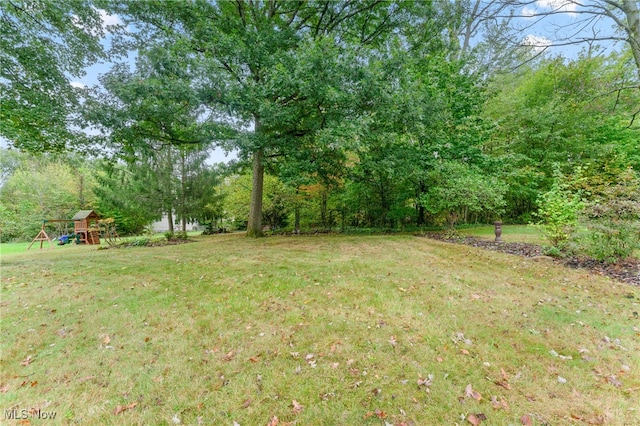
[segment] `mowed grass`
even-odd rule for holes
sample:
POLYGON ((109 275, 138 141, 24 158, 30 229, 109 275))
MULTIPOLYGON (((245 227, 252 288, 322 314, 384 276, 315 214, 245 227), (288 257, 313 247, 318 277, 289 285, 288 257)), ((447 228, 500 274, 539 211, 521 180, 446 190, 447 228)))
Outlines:
POLYGON ((55 424, 181 424, 266 425, 276 416, 281 424, 305 425, 466 424, 470 414, 486 416, 485 424, 519 425, 525 415, 537 424, 640 424, 640 292, 638 288, 554 264, 411 236, 328 236, 272 237, 256 240, 236 235, 198 237, 194 243, 174 246, 101 250, 85 246, 2 255, 1 307, 2 343, 0 386, 0 408, 35 409, 57 413, 55 424))
MULTIPOLYGON (((529 225, 502 225, 502 235, 501 237, 504 242, 518 242, 543 245, 541 244, 550 244, 544 237, 540 229, 529 225)), ((492 240, 495 239, 495 226, 477 226, 469 228, 459 230, 459 233, 465 236, 474 236, 492 240)))

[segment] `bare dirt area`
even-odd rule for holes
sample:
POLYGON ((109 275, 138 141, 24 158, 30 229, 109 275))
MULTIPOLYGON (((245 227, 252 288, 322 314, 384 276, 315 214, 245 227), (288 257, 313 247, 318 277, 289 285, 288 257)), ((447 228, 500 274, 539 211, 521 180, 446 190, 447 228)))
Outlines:
POLYGON ((547 257, 555 262, 572 268, 581 269, 586 269, 596 274, 605 275, 617 280, 636 286, 640 286, 640 259, 631 258, 612 264, 598 261, 587 257, 571 256, 560 258, 554 258, 545 256, 541 245, 517 242, 497 242, 471 236, 461 237, 452 237, 445 234, 437 233, 426 234, 425 237, 452 243, 463 244, 490 250, 497 251, 529 258, 543 258, 547 257))

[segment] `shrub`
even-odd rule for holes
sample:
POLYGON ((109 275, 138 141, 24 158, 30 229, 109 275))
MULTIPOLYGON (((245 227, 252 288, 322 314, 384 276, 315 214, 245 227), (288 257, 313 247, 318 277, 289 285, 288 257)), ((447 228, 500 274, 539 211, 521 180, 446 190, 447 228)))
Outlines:
MULTIPOLYGON (((582 195, 581 191, 574 192, 570 189, 574 182, 557 171, 552 186, 550 190, 540 195, 538 199, 539 208, 535 215, 538 219, 537 225, 542 231, 553 247, 560 249, 565 247, 567 242, 574 233, 578 222, 579 214, 585 205, 582 199, 582 195)), ((579 169, 577 174, 579 179, 579 169)))
POLYGON ((558 247, 554 246, 544 246, 543 249, 543 254, 553 257, 557 258, 562 256, 562 253, 558 247))
POLYGON ((586 254, 597 260, 609 263, 615 263, 620 260, 630 257, 636 249, 640 249, 640 227, 634 225, 630 223, 605 225, 601 223, 595 223, 589 226, 589 243, 585 248, 586 254))
POLYGON ((507 189, 505 185, 496 178, 485 174, 479 169, 462 162, 449 161, 442 163, 430 173, 431 189, 424 194, 420 196, 420 202, 431 215, 444 216, 450 228, 454 228, 460 218, 468 214, 489 215, 497 215, 502 212, 505 204, 504 195, 507 189))
POLYGON ((613 263, 632 255, 634 251, 640 249, 640 177, 631 168, 620 174, 616 183, 612 184, 599 185, 594 191, 597 195, 587 204, 581 218, 588 231, 586 237, 577 241, 578 249, 588 255, 598 260, 613 263))
POLYGON ((151 243, 151 239, 146 237, 140 237, 133 240, 131 240, 128 244, 129 246, 133 246, 140 247, 147 246, 151 243))
POLYGON ((177 231, 179 232, 175 232, 174 237, 177 240, 187 240, 188 238, 187 232, 183 231, 177 231))

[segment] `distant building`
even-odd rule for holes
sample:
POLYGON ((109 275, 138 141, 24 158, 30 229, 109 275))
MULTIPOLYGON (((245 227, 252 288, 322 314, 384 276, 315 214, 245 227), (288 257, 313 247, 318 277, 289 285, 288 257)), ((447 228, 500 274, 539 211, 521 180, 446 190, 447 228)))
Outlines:
MULTIPOLYGON (((155 222, 151 225, 154 232, 165 232, 170 229, 169 224, 168 216, 164 213, 160 221, 155 222)), ((198 231, 204 229, 200 224, 196 222, 197 223, 187 223, 186 228, 187 231, 198 231)), ((182 231, 182 225, 180 221, 174 223, 174 231, 182 231)))

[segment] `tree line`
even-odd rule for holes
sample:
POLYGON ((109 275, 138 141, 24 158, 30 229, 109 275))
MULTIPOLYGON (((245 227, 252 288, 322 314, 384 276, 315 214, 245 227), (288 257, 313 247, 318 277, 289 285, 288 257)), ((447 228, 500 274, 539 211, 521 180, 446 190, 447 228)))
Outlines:
MULTIPOLYGON (((498 1, 324 1, 132 2, 103 0, 70 3, 14 1, 2 2, 3 58, 1 135, 15 148, 40 155, 40 160, 92 183, 92 197, 81 201, 115 217, 123 230, 135 232, 163 212, 180 225, 195 220, 212 224, 223 220, 258 237, 266 228, 282 230, 415 227, 500 220, 523 223, 535 220, 547 193, 557 187, 560 175, 569 182, 579 171, 592 186, 617 184, 622 173, 636 180, 640 159, 638 9, 632 0, 578 8, 579 17, 605 17, 618 27, 615 36, 625 42, 617 52, 602 54, 593 39, 577 58, 546 55, 543 47, 514 36, 522 11, 530 2, 498 1), (77 88, 68 81, 100 58, 114 63, 94 88, 77 88), (236 152, 238 159, 228 166, 211 166, 205 161, 212 146, 236 152), (106 28, 101 17, 106 11, 121 18, 119 23, 106 28)), ((14 162, 2 187, 3 202, 3 238, 19 236, 6 230, 20 214, 17 182, 28 166, 14 162)), ((533 18, 541 20, 564 10, 541 10, 533 18)), ((598 189, 575 187, 587 198, 598 189)))

